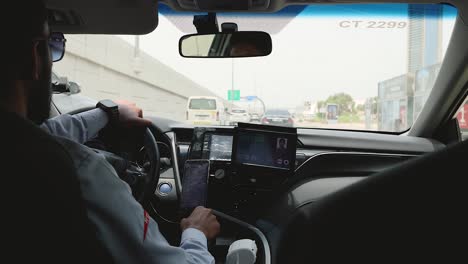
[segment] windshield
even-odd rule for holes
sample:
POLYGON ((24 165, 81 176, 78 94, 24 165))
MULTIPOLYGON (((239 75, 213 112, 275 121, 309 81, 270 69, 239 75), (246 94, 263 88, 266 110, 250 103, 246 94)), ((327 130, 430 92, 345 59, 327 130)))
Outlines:
MULTIPOLYGON (((275 14, 251 14, 217 13, 218 25, 227 22, 236 23, 241 31, 265 31, 272 36, 272 52, 268 57, 224 59, 183 58, 179 55, 178 42, 183 35, 197 32, 192 22, 195 13, 178 13, 160 3, 159 8, 159 25, 155 31, 144 36, 67 35, 67 53, 61 62, 54 64, 54 72, 82 85, 81 95, 97 100, 106 99, 128 99, 142 107, 146 116, 158 116, 190 124, 217 125, 237 124, 227 113, 236 113, 235 107, 244 109, 249 116, 288 115, 291 119, 287 124, 302 128, 322 128, 398 132, 404 131, 411 127, 420 114, 437 78, 452 33, 457 11, 450 5, 394 4, 339 4, 290 6, 275 14), (193 114, 189 110, 217 110, 213 113, 193 114), (207 96, 217 99, 195 98, 207 96)), ((266 118, 256 119, 238 121, 258 123, 269 122, 266 118)))
POLYGON ((200 110, 216 110, 216 100, 212 99, 191 99, 190 102, 189 109, 200 110))

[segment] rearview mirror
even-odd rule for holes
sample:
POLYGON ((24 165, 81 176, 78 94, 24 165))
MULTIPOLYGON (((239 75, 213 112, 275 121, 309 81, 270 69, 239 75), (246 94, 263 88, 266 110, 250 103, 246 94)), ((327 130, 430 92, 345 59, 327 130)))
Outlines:
POLYGON ((256 57, 269 55, 272 51, 272 41, 270 36, 267 32, 246 31, 240 32, 219 33, 209 34, 195 34, 183 36, 179 42, 179 52, 181 56, 191 58, 224 58, 247 57, 256 57))

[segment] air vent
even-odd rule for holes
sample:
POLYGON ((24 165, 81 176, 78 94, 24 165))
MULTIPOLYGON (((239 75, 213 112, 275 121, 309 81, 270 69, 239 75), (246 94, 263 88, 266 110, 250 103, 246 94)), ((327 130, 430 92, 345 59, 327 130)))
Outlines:
POLYGON ((173 131, 176 133, 177 141, 178 144, 190 144, 192 140, 193 136, 193 130, 191 129, 179 128, 175 128, 173 131))

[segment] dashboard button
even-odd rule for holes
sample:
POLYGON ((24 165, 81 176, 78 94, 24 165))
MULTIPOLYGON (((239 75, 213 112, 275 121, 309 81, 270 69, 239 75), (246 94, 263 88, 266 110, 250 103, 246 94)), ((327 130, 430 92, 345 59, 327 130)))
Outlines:
POLYGON ((224 178, 225 176, 225 171, 223 169, 219 169, 215 172, 214 177, 219 180, 220 180, 224 178))
POLYGON ((163 183, 159 185, 159 191, 161 195, 167 195, 171 193, 172 189, 172 185, 168 183, 163 183))

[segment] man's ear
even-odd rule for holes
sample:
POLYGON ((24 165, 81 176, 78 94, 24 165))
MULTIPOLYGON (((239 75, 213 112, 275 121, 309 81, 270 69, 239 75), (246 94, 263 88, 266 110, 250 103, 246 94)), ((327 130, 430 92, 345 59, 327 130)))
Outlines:
POLYGON ((32 46, 32 48, 31 55, 32 53, 31 74, 32 80, 36 81, 40 79, 41 67, 42 66, 41 61, 41 57, 39 51, 39 44, 38 42, 34 42, 32 46))

